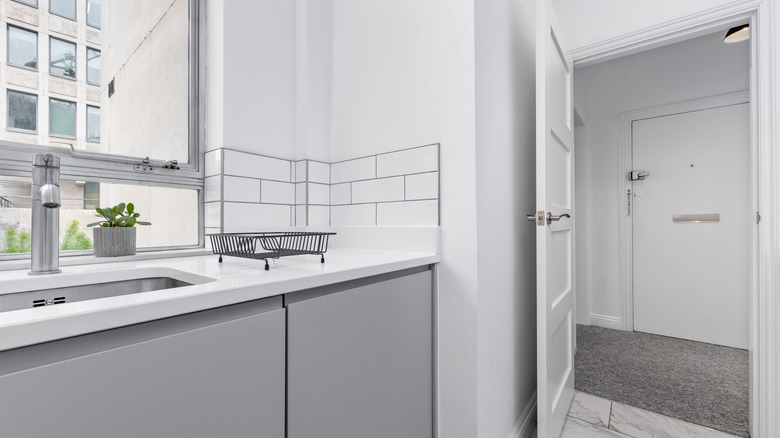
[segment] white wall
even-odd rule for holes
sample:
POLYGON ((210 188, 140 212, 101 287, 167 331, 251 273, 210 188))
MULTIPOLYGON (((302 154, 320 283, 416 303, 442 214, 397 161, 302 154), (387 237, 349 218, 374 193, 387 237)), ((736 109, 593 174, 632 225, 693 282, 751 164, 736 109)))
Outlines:
POLYGON ((584 239, 590 239, 591 245, 585 254, 578 253, 577 266, 585 263, 584 256, 590 264, 590 291, 584 290, 578 291, 578 303, 582 302, 579 297, 590 296, 591 317, 596 315, 613 321, 620 316, 618 231, 622 213, 623 195, 620 191, 619 180, 622 176, 619 160, 620 127, 618 114, 622 112, 747 90, 749 86, 748 43, 726 45, 722 43, 723 32, 586 67, 575 69, 575 100, 588 119, 588 129, 590 136, 585 143, 585 150, 579 148, 577 158, 577 170, 584 166, 587 170, 585 175, 578 175, 576 205, 588 204, 585 220, 589 225, 585 234, 578 227, 577 246, 584 245, 584 239))
POLYGON ((478 437, 507 437, 536 390, 536 338, 535 225, 526 221, 525 215, 535 210, 535 82, 534 3, 508 0, 482 0, 475 2, 476 60, 477 205, 478 299, 478 437))
POLYGON ((331 157, 334 161, 431 143, 441 143, 441 262, 438 273, 438 289, 439 437, 477 436, 477 271, 475 135, 474 19, 473 1, 465 0, 404 0, 368 3, 363 0, 333 0, 332 141, 331 157))
POLYGON ((655 0, 651 1, 643 0, 600 0, 596 2, 577 0, 552 0, 555 7, 558 12, 558 17, 562 27, 565 31, 571 50, 575 51, 583 47, 635 31, 726 4, 740 2, 733 0, 655 0))

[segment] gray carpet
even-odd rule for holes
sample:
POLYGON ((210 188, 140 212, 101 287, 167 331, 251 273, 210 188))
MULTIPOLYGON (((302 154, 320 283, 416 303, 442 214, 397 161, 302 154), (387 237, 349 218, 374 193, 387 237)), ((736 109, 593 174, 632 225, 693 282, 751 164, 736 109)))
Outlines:
POLYGON ((748 352, 744 350, 637 332, 630 332, 577 325, 577 352, 575 362, 575 388, 580 391, 743 437, 749 437, 749 381, 748 352))

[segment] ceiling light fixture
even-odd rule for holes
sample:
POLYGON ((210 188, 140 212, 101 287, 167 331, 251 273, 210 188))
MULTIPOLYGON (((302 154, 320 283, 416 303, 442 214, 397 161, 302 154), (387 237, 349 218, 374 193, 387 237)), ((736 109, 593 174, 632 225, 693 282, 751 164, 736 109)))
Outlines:
POLYGON ((750 36, 750 31, 749 24, 746 24, 738 26, 729 29, 724 39, 724 43, 733 43, 747 40, 750 36))

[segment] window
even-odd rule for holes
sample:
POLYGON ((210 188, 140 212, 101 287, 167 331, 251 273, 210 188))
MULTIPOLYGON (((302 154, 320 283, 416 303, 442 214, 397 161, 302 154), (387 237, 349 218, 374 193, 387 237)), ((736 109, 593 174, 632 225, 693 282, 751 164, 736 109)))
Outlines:
POLYGON ((87 109, 86 118, 86 140, 94 142, 100 142, 100 108, 88 105, 86 108, 87 109))
MULTIPOLYGON (((4 70, 15 75, 0 74, 0 88, 6 95, 5 108, 0 109, 6 116, 6 129, 0 129, 0 201, 0 260, 25 256, 3 254, 4 229, 23 244, 31 232, 29 216, 29 189, 33 153, 50 152, 61 157, 61 176, 69 178, 67 193, 62 192, 63 201, 68 198, 68 206, 61 211, 61 238, 70 228, 64 228, 75 219, 81 223, 72 231, 89 231, 81 228, 94 220, 94 207, 130 202, 154 225, 139 228, 137 251, 171 247, 204 246, 203 153, 202 102, 205 96, 199 83, 199 57, 203 49, 203 35, 199 31, 201 0, 174 0, 154 3, 159 6, 151 8, 102 8, 102 0, 78 0, 75 11, 73 1, 53 0, 39 3, 39 7, 64 16, 76 18, 74 23, 45 13, 37 33, 28 31, 5 14, 0 14, 0 23, 21 32, 7 31, 7 49, 18 40, 32 42, 26 53, 42 53, 22 61, 17 58, 0 60, 10 65, 35 61, 36 69, 50 73, 32 80, 33 76, 12 66, 4 70), (51 31, 58 22, 81 30, 73 37, 51 31), (5 183, 21 189, 9 194, 2 191, 5 183), (164 168, 168 160, 177 160, 179 169, 164 168), (127 35, 145 35, 131 44, 127 44, 127 35), (106 90, 113 79, 116 91, 110 96, 106 90), (8 80, 26 80, 16 86, 8 80), (51 25, 44 25, 47 16, 51 25)), ((15 45, 9 52, 19 53, 15 45)))
POLYGON ((76 20, 76 0, 50 0, 50 12, 72 20, 76 20))
POLYGON ((9 130, 19 130, 37 132, 37 96, 31 94, 8 90, 7 95, 7 126, 9 130))
POLYGON ((51 98, 50 101, 50 110, 49 114, 50 120, 50 134, 53 136, 62 136, 70 138, 75 138, 76 128, 76 104, 72 102, 51 98))
POLYGON ((76 44, 50 37, 50 73, 54 75, 72 79, 76 79, 76 44))
POLYGON ((87 0, 87 25, 97 28, 101 28, 101 0, 87 0))
POLYGON ((37 70, 37 62, 38 46, 36 33, 12 26, 8 26, 8 64, 10 65, 37 70))
POLYGON ((38 7, 38 3, 37 0, 15 0, 16 2, 25 4, 36 8, 38 7))
POLYGON ((86 49, 87 59, 87 77, 86 79, 87 83, 95 85, 100 85, 101 63, 101 51, 94 49, 88 48, 86 49))

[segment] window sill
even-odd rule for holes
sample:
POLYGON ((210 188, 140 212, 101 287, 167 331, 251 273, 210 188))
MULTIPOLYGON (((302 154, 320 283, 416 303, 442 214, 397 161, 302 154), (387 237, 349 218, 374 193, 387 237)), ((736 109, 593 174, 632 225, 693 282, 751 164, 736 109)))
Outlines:
MULTIPOLYGON (((212 250, 201 248, 194 249, 172 250, 140 252, 131 256, 109 257, 96 257, 93 255, 67 256, 61 257, 59 263, 60 267, 121 262, 185 257, 198 256, 213 254, 212 250)), ((30 269, 30 259, 19 259, 13 260, 0 261, 0 271, 30 269)))

